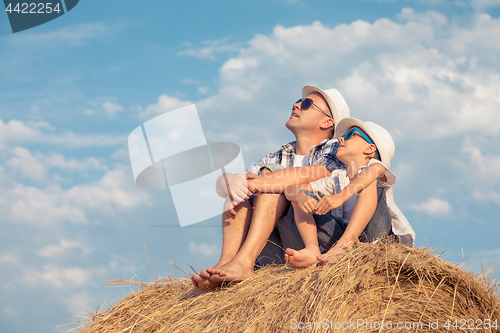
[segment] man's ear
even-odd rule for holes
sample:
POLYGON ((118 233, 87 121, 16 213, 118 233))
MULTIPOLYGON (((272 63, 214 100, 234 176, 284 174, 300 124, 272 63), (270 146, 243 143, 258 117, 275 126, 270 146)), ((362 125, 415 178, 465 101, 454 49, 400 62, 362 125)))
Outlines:
POLYGON ((321 122, 320 127, 322 129, 327 129, 333 127, 335 123, 333 119, 331 118, 326 118, 321 122))

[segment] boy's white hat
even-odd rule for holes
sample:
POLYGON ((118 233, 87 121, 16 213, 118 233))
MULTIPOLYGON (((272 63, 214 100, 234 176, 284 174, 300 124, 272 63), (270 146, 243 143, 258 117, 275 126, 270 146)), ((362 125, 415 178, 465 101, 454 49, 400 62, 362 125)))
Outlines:
POLYGON ((302 97, 304 98, 310 94, 315 92, 321 94, 325 99, 332 113, 332 115, 335 121, 335 130, 336 132, 339 123, 342 119, 350 116, 349 108, 345 100, 337 89, 332 88, 332 89, 323 90, 317 87, 313 86, 304 86, 302 92, 302 97))
POLYGON ((381 162, 390 170, 390 162, 394 156, 395 150, 395 145, 393 140, 389 132, 385 129, 379 125, 372 122, 362 122, 361 120, 354 118, 344 118, 339 122, 335 137, 338 139, 346 133, 350 128, 355 126, 360 128, 372 139, 376 146, 380 154, 381 162))

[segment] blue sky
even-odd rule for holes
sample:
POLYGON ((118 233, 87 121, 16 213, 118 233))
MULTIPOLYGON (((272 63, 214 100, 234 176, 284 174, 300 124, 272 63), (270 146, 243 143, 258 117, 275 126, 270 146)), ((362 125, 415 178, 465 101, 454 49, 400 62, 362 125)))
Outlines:
POLYGON ((240 146, 247 165, 294 138, 284 125, 303 85, 312 84, 328 89, 335 86, 344 96, 354 117, 377 123, 389 129, 396 143, 396 155, 390 166, 396 176, 395 199, 417 233, 416 246, 430 246, 454 264, 464 260, 473 272, 500 264, 499 226, 500 184, 500 57, 499 0, 444 1, 438 0, 404 1, 294 1, 278 0, 243 2, 225 1, 106 1, 86 0, 58 19, 26 31, 12 34, 6 14, 0 14, 0 138, 0 332, 61 332, 67 329, 54 326, 67 323, 73 315, 94 312, 99 305, 127 293, 127 289, 106 288, 105 280, 137 277, 144 281, 153 280, 144 249, 146 245, 155 276, 184 276, 170 262, 187 272, 215 264, 222 243, 218 216, 192 227, 180 228, 169 191, 145 190, 135 186, 127 150, 127 136, 135 127, 159 114, 195 102, 207 140, 234 142, 240 146))

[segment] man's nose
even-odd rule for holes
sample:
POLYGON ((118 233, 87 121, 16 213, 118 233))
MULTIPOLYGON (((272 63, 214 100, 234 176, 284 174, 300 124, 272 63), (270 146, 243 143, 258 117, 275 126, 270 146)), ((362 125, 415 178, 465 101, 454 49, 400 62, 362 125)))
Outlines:
POLYGON ((293 110, 300 110, 301 108, 301 102, 297 102, 293 104, 292 109, 293 110))

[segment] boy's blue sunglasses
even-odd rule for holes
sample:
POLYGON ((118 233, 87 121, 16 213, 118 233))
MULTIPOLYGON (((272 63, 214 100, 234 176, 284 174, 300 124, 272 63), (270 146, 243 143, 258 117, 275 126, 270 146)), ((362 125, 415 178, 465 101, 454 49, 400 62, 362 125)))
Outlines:
MULTIPOLYGON (((370 144, 375 144, 369 137, 358 129, 356 128, 352 128, 348 130, 342 137, 346 140, 350 139, 356 133, 357 133, 366 141, 370 144)), ((376 153, 376 157, 380 159, 380 156, 377 148, 376 153)))

